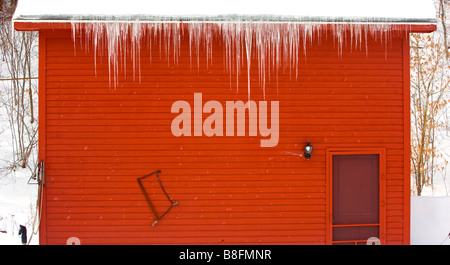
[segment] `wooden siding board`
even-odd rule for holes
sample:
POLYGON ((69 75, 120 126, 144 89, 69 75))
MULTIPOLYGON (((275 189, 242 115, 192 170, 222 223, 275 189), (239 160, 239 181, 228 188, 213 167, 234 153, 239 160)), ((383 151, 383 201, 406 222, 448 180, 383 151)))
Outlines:
MULTIPOLYGON (((39 82, 38 84, 39 88, 38 111, 39 115, 38 116, 39 125, 38 134, 39 134, 38 141, 38 161, 46 161, 47 152, 46 154, 47 141, 48 137, 46 132, 47 120, 46 114, 47 104, 47 79, 46 81, 47 73, 47 52, 48 50, 47 33, 42 31, 39 35, 39 67, 38 71, 39 77, 39 82)), ((43 196, 39 199, 41 204, 40 209, 41 221, 40 219, 39 240, 39 244, 48 244, 49 242, 47 236, 47 191, 45 188, 41 191, 43 196)))
POLYGON ((403 79, 404 87, 403 91, 404 101, 404 134, 405 132, 404 141, 404 163, 403 167, 404 171, 403 188, 403 223, 402 243, 406 245, 410 243, 410 228, 411 204, 410 200, 411 179, 410 175, 411 161, 411 133, 410 135, 411 127, 411 121, 410 114, 411 116, 410 81, 410 37, 409 34, 404 36, 402 40, 403 58, 403 79))
MULTIPOLYGON (((63 244, 69 236, 79 236, 84 244, 195 244, 214 243, 325 244, 325 149, 331 147, 387 147, 387 243, 398 243, 402 241, 403 204, 402 197, 405 150, 404 123, 404 49, 402 39, 393 39, 388 50, 372 40, 368 53, 345 48, 340 56, 330 43, 322 43, 321 48, 308 47, 306 63, 301 51, 298 73, 271 74, 271 81, 266 84, 266 100, 280 100, 280 142, 274 149, 260 149, 260 137, 174 137, 170 131, 170 121, 177 115, 169 113, 171 104, 177 100, 187 100, 193 107, 193 92, 203 92, 203 102, 216 99, 223 104, 228 100, 247 100, 247 67, 242 67, 236 88, 236 74, 225 73, 223 63, 213 63, 206 68, 206 60, 202 55, 199 69, 195 59, 191 67, 187 49, 182 49, 177 65, 166 61, 165 55, 144 50, 141 54, 141 77, 134 80, 130 69, 125 77, 119 77, 121 88, 110 87, 107 59, 99 53, 94 66, 94 51, 86 52, 72 42, 71 35, 66 32, 61 34, 47 33, 45 59, 45 82, 40 81, 45 88, 45 143, 45 157, 51 185, 46 186, 46 194, 45 243, 63 244), (157 169, 162 169, 161 178, 172 199, 180 203, 155 227, 151 227, 153 217, 135 179, 157 169), (287 153, 299 153, 308 139, 314 146, 313 158, 309 161, 287 153)), ((263 100, 256 63, 252 63, 252 99, 263 100)), ((151 198, 161 211, 168 203, 155 183, 146 183, 151 190, 151 198)), ((215 52, 212 60, 223 61, 222 52, 215 52)))

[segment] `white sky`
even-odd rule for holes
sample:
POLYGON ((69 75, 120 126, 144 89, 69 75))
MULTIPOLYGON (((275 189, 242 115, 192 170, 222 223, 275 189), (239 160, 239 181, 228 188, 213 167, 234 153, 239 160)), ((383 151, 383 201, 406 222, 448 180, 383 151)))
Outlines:
POLYGON ((223 0, 219 1, 215 0, 125 0, 118 1, 114 0, 19 0, 19 5, 16 11, 15 18, 30 19, 32 15, 36 18, 46 15, 56 16, 103 15, 136 16, 140 15, 195 17, 214 17, 218 15, 238 15, 245 16, 264 15, 294 17, 300 18, 305 17, 352 18, 386 18, 409 19, 435 19, 435 8, 432 0, 223 0))

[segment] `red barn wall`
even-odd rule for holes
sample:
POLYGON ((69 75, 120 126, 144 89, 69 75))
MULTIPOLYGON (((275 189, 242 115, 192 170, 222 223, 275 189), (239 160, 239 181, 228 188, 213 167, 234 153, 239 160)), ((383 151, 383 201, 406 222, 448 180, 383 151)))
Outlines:
MULTIPOLYGON (((362 49, 344 44, 341 54, 332 39, 323 38, 307 48, 306 55, 300 50, 298 78, 291 72, 280 73, 266 82, 266 101, 279 101, 280 118, 279 141, 277 146, 269 148, 260 147, 261 136, 208 137, 204 136, 176 137, 171 133, 171 122, 178 114, 171 113, 171 105, 178 100, 188 101, 193 109, 195 92, 202 93, 203 101, 218 100, 225 109, 225 101, 248 100, 246 65, 242 65, 237 88, 235 72, 230 75, 225 69, 221 42, 213 46, 213 63, 208 66, 203 51, 198 69, 195 58, 189 59, 189 42, 183 41, 177 63, 168 62, 155 47, 151 53, 143 43, 140 57, 142 79, 132 77, 132 59, 127 60, 127 76, 120 72, 117 87, 110 86, 107 55, 97 52, 95 61, 93 47, 73 43, 71 31, 40 31, 40 158, 46 162, 46 172, 50 181, 45 187, 45 197, 40 239, 43 244, 65 244, 68 238, 76 237, 85 244, 329 244, 328 220, 329 202, 326 150, 346 148, 380 148, 386 150, 385 213, 385 244, 409 244, 409 47, 407 35, 395 37, 388 41, 369 38, 367 45, 363 39, 362 49), (160 178, 166 191, 178 204, 153 227, 154 217, 136 179, 156 170, 161 170, 160 178), (309 139, 314 148, 312 158, 308 160, 295 154, 303 153, 303 147, 309 139)), ((157 211, 162 214, 170 205, 154 177, 144 182, 157 211)), ((251 100, 264 100, 255 60, 251 74, 251 100)))

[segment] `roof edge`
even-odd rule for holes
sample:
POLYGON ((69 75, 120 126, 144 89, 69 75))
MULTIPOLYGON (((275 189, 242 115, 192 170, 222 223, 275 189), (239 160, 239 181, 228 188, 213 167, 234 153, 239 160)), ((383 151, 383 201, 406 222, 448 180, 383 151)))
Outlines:
POLYGON ((359 23, 363 24, 368 23, 393 23, 412 24, 437 23, 436 18, 413 18, 391 17, 342 17, 320 16, 299 16, 261 15, 239 15, 235 14, 219 15, 191 15, 187 16, 179 15, 174 16, 168 15, 144 15, 146 14, 128 16, 124 15, 74 15, 70 14, 50 15, 19 15, 13 18, 14 21, 29 22, 47 21, 58 22, 65 22, 69 23, 74 22, 98 22, 107 21, 124 23, 129 22, 151 23, 154 22, 182 22, 186 23, 193 22, 259 22, 263 23, 276 22, 285 23, 289 22, 294 23, 359 23))
POLYGON ((333 19, 325 17, 305 17, 293 19, 284 18, 283 20, 276 16, 269 16, 264 19, 260 16, 237 16, 233 18, 229 16, 216 16, 192 18, 184 20, 180 17, 154 16, 137 16, 131 19, 120 16, 113 16, 109 15, 101 16, 96 15, 94 16, 69 16, 65 17, 61 16, 41 16, 33 18, 28 17, 17 17, 13 18, 14 28, 19 31, 34 31, 45 30, 72 29, 72 24, 75 23, 87 24, 92 23, 139 23, 143 24, 152 23, 224 23, 290 23, 298 24, 338 25, 392 25, 394 30, 403 30, 412 33, 429 33, 437 30, 437 19, 401 19, 395 18, 389 19, 385 18, 381 19, 373 18, 348 18, 333 19))

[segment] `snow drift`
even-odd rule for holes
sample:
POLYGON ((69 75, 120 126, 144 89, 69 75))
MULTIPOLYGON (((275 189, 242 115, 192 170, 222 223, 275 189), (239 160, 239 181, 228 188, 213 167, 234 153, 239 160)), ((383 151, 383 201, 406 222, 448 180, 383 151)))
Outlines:
POLYGON ((411 199, 411 245, 450 245, 450 197, 436 197, 414 196, 411 199))

